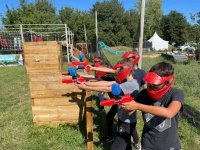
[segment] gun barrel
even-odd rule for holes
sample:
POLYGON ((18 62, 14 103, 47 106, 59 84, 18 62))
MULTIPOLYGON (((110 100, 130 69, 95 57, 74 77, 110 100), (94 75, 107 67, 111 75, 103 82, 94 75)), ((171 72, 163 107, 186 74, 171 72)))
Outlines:
POLYGON ((73 83, 73 80, 71 79, 62 79, 62 83, 68 83, 66 84, 70 83, 73 83))

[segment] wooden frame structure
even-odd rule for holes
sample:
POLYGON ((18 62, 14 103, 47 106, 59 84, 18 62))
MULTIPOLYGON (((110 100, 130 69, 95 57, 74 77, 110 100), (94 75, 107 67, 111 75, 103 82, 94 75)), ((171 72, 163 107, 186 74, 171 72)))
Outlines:
POLYGON ((45 125, 52 126, 56 126, 60 124, 67 123, 76 123, 82 120, 86 117, 86 124, 87 136, 86 134, 87 148, 89 150, 93 150, 93 126, 92 103, 92 97, 91 92, 86 91, 82 91, 72 84, 61 84, 62 77, 61 72, 61 66, 62 62, 61 57, 61 46, 55 41, 50 42, 26 42, 23 44, 24 50, 24 54, 26 69, 28 74, 29 80, 29 85, 32 103, 33 121, 35 126, 45 125))

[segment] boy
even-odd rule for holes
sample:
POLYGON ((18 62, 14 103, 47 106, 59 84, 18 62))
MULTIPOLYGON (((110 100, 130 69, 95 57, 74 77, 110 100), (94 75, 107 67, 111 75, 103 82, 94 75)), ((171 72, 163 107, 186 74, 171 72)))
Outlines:
MULTIPOLYGON (((118 110, 118 129, 117 134, 112 145, 111 149, 114 150, 131 150, 131 135, 135 127, 136 123, 136 114, 134 113, 130 116, 126 115, 121 107, 119 107, 118 110)), ((139 86, 136 80, 132 78, 134 77, 132 75, 134 71, 134 70, 130 64, 126 63, 121 63, 123 64, 118 64, 113 67, 117 70, 118 70, 118 75, 117 73, 116 79, 117 83, 119 83, 122 90, 123 94, 134 93, 135 97, 136 96, 139 90, 139 86)), ((94 82, 84 84, 76 85, 79 87, 86 90, 101 91, 106 92, 110 92, 111 90, 111 85, 116 82, 110 81, 112 82, 101 81, 97 83, 96 82, 96 86, 94 82)))
POLYGON ((184 93, 180 90, 172 87, 174 80, 174 67, 170 64, 165 62, 161 62, 153 66, 144 78, 144 81, 147 82, 147 88, 140 92, 138 96, 135 101, 130 102, 122 104, 122 107, 126 110, 131 111, 140 110, 143 114, 144 124, 142 136, 142 150, 180 150, 181 148, 180 140, 178 134, 178 122, 180 111, 184 110, 183 109, 184 97, 184 93))

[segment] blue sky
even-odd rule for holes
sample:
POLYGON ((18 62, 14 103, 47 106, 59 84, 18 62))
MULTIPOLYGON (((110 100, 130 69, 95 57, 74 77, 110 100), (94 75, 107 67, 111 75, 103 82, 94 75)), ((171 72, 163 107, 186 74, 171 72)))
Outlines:
MULTIPOLYGON (((188 22, 190 22, 192 23, 190 19, 190 13, 194 14, 200 11, 200 0, 163 0, 163 3, 162 8, 164 12, 164 14, 168 14, 171 10, 175 10, 178 12, 183 13, 186 18, 187 18, 188 22)), ((82 10, 90 10, 95 2, 100 1, 104 1, 102 0, 51 0, 56 8, 58 12, 62 7, 64 7, 68 6, 72 8, 76 8, 82 10)), ((6 5, 8 5, 10 9, 11 8, 15 8, 19 7, 19 0, 2 0, 0 4, 0 13, 4 16, 6 12, 6 5)), ((128 10, 134 7, 136 0, 119 0, 124 6, 125 9, 128 10)), ((27 2, 35 2, 35 0, 27 0, 27 2)), ((2 24, 0 20, 0 25, 2 24)))

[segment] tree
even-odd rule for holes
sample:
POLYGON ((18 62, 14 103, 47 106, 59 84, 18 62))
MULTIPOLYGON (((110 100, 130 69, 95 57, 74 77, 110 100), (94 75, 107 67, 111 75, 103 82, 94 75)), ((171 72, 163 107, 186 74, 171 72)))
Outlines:
POLYGON ((195 13, 197 14, 191 14, 191 18, 194 22, 194 23, 193 25, 189 25, 187 29, 188 37, 189 42, 193 43, 194 45, 191 46, 199 47, 200 45, 200 12, 195 13))
POLYGON ((75 42, 84 42, 85 38, 84 37, 84 24, 86 25, 87 31, 88 40, 91 40, 93 38, 94 32, 94 19, 93 19, 91 14, 90 13, 77 10, 71 9, 73 8, 66 7, 64 8, 62 8, 59 12, 60 19, 62 23, 67 24, 68 27, 73 31, 75 36, 74 38, 75 42))
POLYGON ((177 47, 183 44, 187 41, 187 37, 186 30, 188 24, 187 23, 186 18, 183 16, 184 15, 175 11, 171 11, 168 15, 163 16, 161 20, 161 28, 162 34, 164 39, 169 41, 171 43, 175 42, 177 47))
POLYGON ((162 8, 162 0, 149 0, 146 2, 145 17, 145 37, 148 39, 152 36, 155 31, 159 32, 160 21, 163 14, 162 10, 161 6, 162 8))
MULTIPOLYGON (((161 19, 163 15, 162 6, 161 8, 162 4, 162 0, 146 0, 145 9, 145 14, 144 31, 144 40, 146 40, 150 38, 156 30, 159 34, 160 31, 159 29, 161 19)), ((141 2, 142 1, 138 0, 136 4, 136 12, 137 10, 138 14, 140 14, 140 10, 141 2)))
POLYGON ((103 41, 108 45, 110 46, 123 45, 127 45, 131 46, 133 41, 132 38, 134 38, 130 36, 134 35, 130 33, 130 27, 127 26, 132 24, 131 23, 130 19, 132 18, 130 17, 131 13, 125 12, 124 8, 121 3, 120 4, 118 0, 110 0, 112 1, 107 1, 101 2, 103 3, 98 2, 95 4, 93 9, 92 12, 94 12, 95 8, 98 12, 98 21, 99 39, 103 41))
POLYGON ((56 14, 56 10, 52 3, 47 0, 37 0, 35 4, 31 3, 27 4, 26 0, 20 0, 20 6, 16 9, 9 9, 8 5, 7 8, 6 15, 3 19, 3 24, 7 25, 8 24, 52 24, 59 23, 58 17, 56 14))

